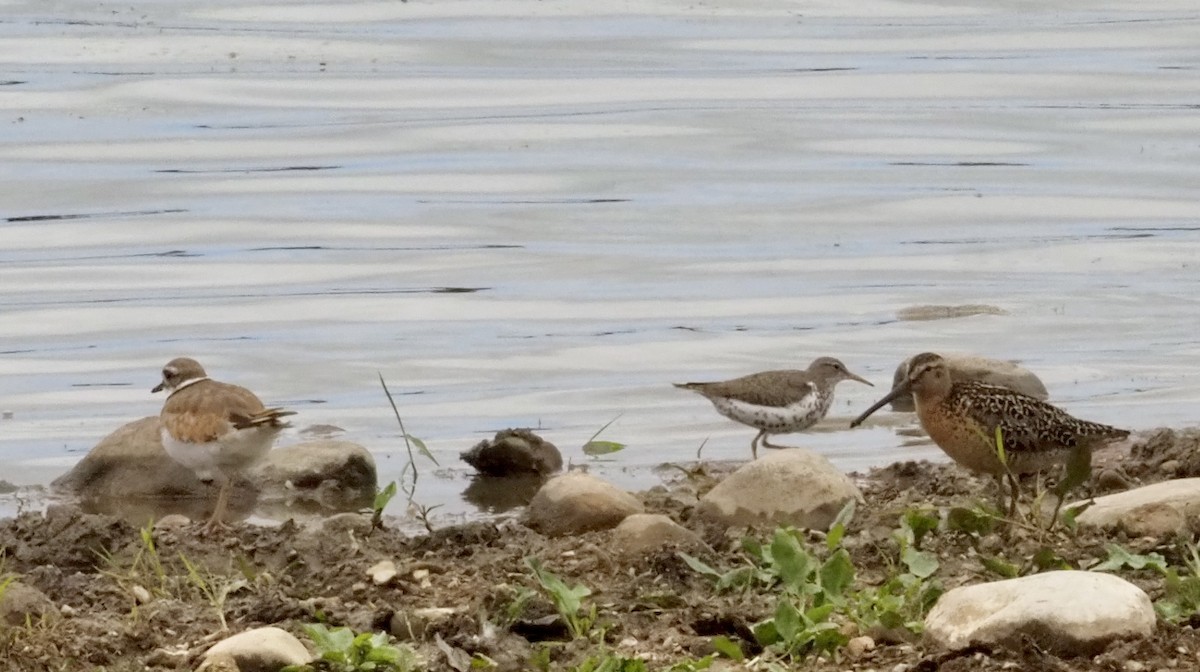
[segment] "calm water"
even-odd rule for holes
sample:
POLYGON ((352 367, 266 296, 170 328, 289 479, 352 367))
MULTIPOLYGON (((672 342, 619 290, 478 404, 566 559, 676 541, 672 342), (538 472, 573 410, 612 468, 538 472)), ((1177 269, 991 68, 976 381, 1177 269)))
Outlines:
MULTIPOLYGON (((376 375, 388 379, 411 433, 428 441, 442 467, 428 466, 417 497, 450 519, 476 511, 461 495, 471 474, 456 454, 504 426, 536 426, 575 463, 589 461, 577 447, 618 414, 604 437, 630 446, 593 469, 631 488, 659 482, 653 465, 693 458, 702 441, 706 459, 746 459, 752 431, 719 417, 705 401, 668 383, 805 365, 814 355, 835 354, 878 387, 843 383, 828 430, 781 440, 818 449, 845 470, 940 453, 928 446, 907 447, 887 426, 846 432, 844 422, 884 392, 900 359, 922 350, 966 351, 1019 360, 1043 377, 1054 399, 1079 415, 1138 428, 1195 424, 1200 381, 1200 12, 1193 1, 1044 3, 775 2, 729 3, 482 0, 336 3, 153 2, 136 5, 0 0, 0 411, 0 478, 21 484, 48 484, 114 427, 157 411, 162 400, 149 394, 162 364, 176 355, 194 355, 215 375, 301 412, 296 425, 332 423, 376 453, 383 480, 397 477, 406 457, 376 375), (911 304, 991 303, 1008 314, 925 322, 897 321, 896 311, 911 304)), ((11 497, 0 499, 0 515, 17 508, 11 497)))

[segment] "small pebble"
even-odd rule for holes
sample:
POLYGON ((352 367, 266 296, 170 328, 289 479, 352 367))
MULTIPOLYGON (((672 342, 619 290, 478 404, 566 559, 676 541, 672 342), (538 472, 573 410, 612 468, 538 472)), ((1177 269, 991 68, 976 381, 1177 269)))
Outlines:
POLYGON ((1144 672, 1146 665, 1138 661, 1130 660, 1123 663, 1123 668, 1124 672, 1144 672))
POLYGON ((911 665, 907 663, 897 663, 892 669, 891 667, 891 672, 907 672, 911 669, 911 665))
POLYGON ((875 648, 875 642, 870 636, 856 636, 849 640, 845 646, 847 654, 851 659, 856 659, 871 651, 875 648))
POLYGON ((136 584, 132 586, 131 591, 136 602, 140 604, 145 604, 151 601, 152 597, 150 593, 147 589, 140 585, 136 584))
POLYGON ((395 564, 392 560, 384 560, 377 563, 367 570, 366 573, 376 585, 382 586, 387 584, 393 580, 397 574, 397 570, 395 564))

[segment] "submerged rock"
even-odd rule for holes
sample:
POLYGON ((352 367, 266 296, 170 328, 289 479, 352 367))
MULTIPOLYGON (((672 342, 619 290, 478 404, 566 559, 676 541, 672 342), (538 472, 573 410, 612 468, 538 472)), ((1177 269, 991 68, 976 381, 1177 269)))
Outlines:
MULTIPOLYGON (((182 513, 196 519, 207 515, 203 510, 210 502, 187 504, 188 500, 213 500, 217 493, 216 485, 200 481, 191 470, 174 461, 162 447, 158 416, 150 416, 124 425, 105 437, 67 473, 52 482, 55 489, 74 494, 97 510, 121 514, 127 510, 137 515, 182 513)), ((370 453, 360 445, 344 441, 316 440, 274 449, 242 479, 235 481, 229 507, 234 514, 248 512, 256 496, 275 499, 304 498, 319 502, 327 508, 342 510, 371 504, 376 488, 375 465, 370 453)))
POLYGON ((306 498, 320 503, 328 508, 345 510, 371 505, 377 489, 377 477, 374 459, 367 449, 353 442, 336 440, 313 440, 271 450, 251 471, 251 476, 262 488, 264 497, 306 498))
POLYGON ((643 512, 643 505, 632 495, 603 480, 579 471, 572 471, 549 480, 538 490, 528 508, 526 516, 528 526, 548 536, 562 536, 615 527, 629 515, 643 512))
POLYGON ((53 481, 52 487, 74 493, 84 499, 166 498, 204 497, 211 489, 199 480, 191 470, 172 459, 162 447, 159 416, 150 416, 124 425, 105 437, 67 473, 53 481))
MULTIPOLYGON (((1004 387, 1043 400, 1047 399, 1049 395, 1043 382, 1032 372, 1012 362, 973 355, 949 353, 941 353, 948 366, 953 380, 972 380, 1004 387)), ((911 412, 915 410, 912 394, 904 394, 895 398, 891 403, 892 411, 911 412)), ((893 386, 900 383, 907 375, 911 356, 898 366, 893 376, 893 386)))
MULTIPOLYGON (((1122 528, 1132 536, 1166 537, 1177 532, 1183 532, 1194 528, 1193 523, 1200 521, 1200 478, 1188 478, 1161 482, 1127 491, 1095 498, 1086 509, 1076 519, 1079 526, 1087 528, 1122 528)), ((1069 506, 1082 506, 1088 502, 1077 502, 1069 506)))
POLYGON ((757 460, 745 464, 729 475, 701 498, 698 510, 700 515, 728 526, 746 526, 762 524, 787 524, 805 528, 826 530, 849 500, 862 500, 862 495, 850 479, 831 464, 826 458, 806 449, 795 448, 769 453, 757 460))
POLYGON ((493 439, 481 441, 469 450, 460 454, 461 459, 473 467, 482 474, 490 476, 507 476, 527 474, 548 475, 561 470, 563 462, 560 453, 556 447, 527 429, 506 429, 497 433, 493 439))
POLYGON ((953 650, 977 646, 1006 646, 1024 650, 1028 638, 1041 648, 1061 655, 1093 655, 1115 640, 1148 636, 1154 631, 1156 616, 1150 598, 1142 589, 1117 576, 1095 572, 1068 570, 1047 572, 1018 578, 956 588, 944 594, 925 618, 925 636, 935 645, 953 650))

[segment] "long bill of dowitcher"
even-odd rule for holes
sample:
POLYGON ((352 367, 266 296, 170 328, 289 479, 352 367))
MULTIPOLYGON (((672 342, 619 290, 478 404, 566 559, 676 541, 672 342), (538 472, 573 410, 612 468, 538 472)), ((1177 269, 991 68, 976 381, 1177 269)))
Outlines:
POLYGON ((886 395, 874 404, 850 423, 850 428, 854 428, 858 426, 868 417, 885 405, 900 395, 911 391, 912 381, 907 378, 898 384, 886 395))

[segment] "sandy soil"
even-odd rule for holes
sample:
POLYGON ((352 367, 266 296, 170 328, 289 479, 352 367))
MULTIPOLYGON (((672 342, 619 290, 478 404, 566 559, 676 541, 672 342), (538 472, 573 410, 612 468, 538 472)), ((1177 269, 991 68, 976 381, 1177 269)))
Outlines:
MULTIPOLYGON (((232 632, 273 623, 303 637, 302 624, 320 621, 361 630, 387 629, 394 619, 425 607, 452 608, 453 615, 432 622, 413 644, 429 669, 450 669, 436 638, 469 654, 484 654, 506 670, 535 669, 533 659, 548 655, 554 669, 568 669, 603 651, 646 658, 651 670, 713 653, 713 638, 722 635, 739 644, 749 658, 761 654, 750 629, 772 613, 779 590, 766 585, 721 592, 711 579, 691 569, 674 547, 629 560, 614 552, 609 531, 558 539, 545 538, 511 518, 438 529, 425 536, 406 536, 392 528, 354 534, 339 520, 306 528, 290 522, 277 527, 240 526, 229 532, 206 537, 195 524, 153 530, 153 553, 138 529, 116 519, 60 506, 0 521, 1 572, 45 592, 57 608, 42 618, 0 629, 0 670, 192 668, 208 645, 232 632), (586 585, 604 632, 572 641, 551 602, 539 591, 525 560, 532 556, 571 585, 586 585), (367 578, 366 569, 388 558, 400 569, 396 581, 379 587, 367 578), (222 605, 205 594, 234 586, 222 605)), ((1030 645, 1024 651, 976 650, 944 655, 902 629, 872 631, 878 647, 860 655, 808 661, 809 669, 896 670, 1128 670, 1127 661, 1139 661, 1151 669, 1197 666, 1200 642, 1188 621, 1176 626, 1161 621, 1152 640, 1115 644, 1095 657, 1061 659, 1030 645)), ((856 588, 880 583, 896 571, 898 548, 892 535, 905 511, 975 506, 984 487, 952 465, 908 461, 861 476, 865 499, 843 542, 856 567, 856 588)), ((1021 525, 975 535, 941 529, 925 534, 920 548, 935 554, 941 564, 932 578, 946 588, 999 578, 980 561, 986 554, 1036 572, 1034 559, 1047 548, 1072 567, 1086 567, 1108 556, 1104 545, 1114 541, 1135 552, 1161 552, 1171 564, 1183 565, 1177 541, 1035 531, 1021 525)), ((641 494, 649 510, 667 514, 700 534, 712 549, 697 556, 721 570, 747 564, 742 537, 769 540, 773 530, 717 530, 693 517, 691 501, 716 480, 712 465, 698 464, 674 484, 641 494)), ((1159 430, 1124 451, 1098 455, 1097 471, 1119 471, 1132 483, 1200 473, 1200 461, 1191 458, 1200 434, 1159 430)), ((1158 599, 1165 589, 1160 575, 1147 570, 1122 573, 1158 599)), ((814 553, 823 553, 819 535, 807 536, 814 553)))

